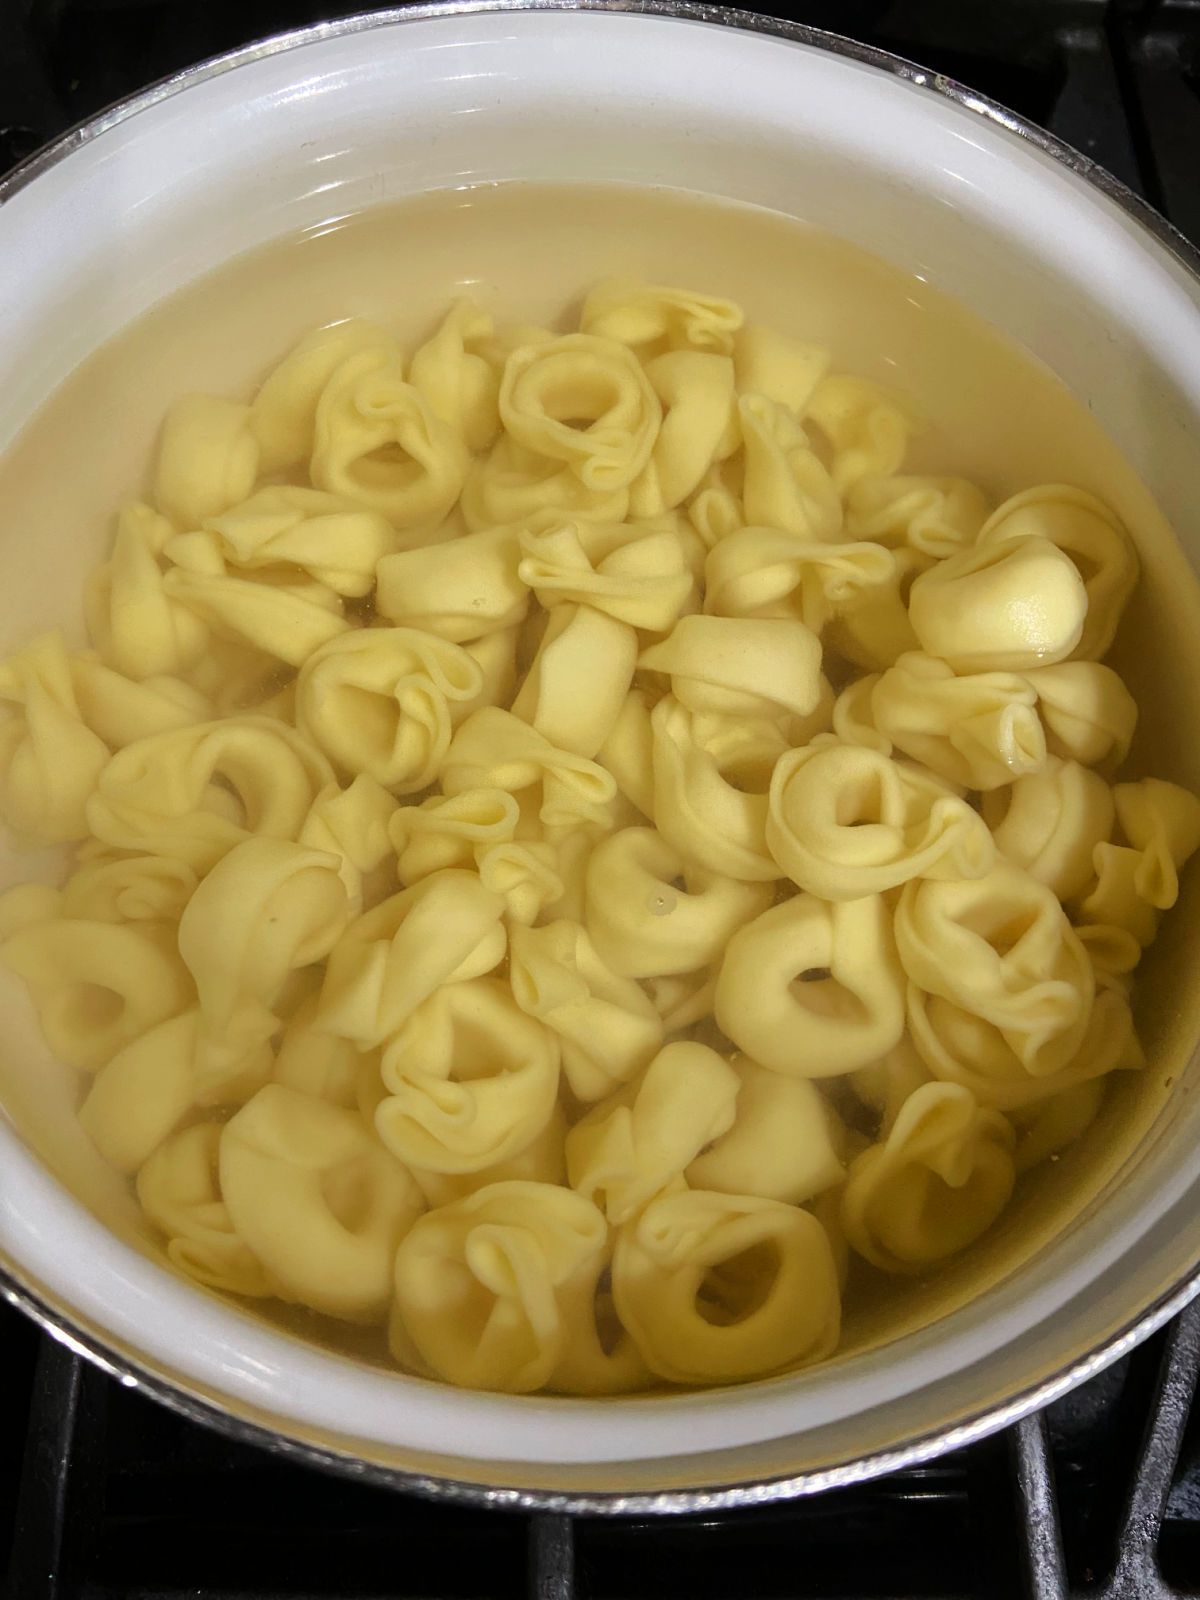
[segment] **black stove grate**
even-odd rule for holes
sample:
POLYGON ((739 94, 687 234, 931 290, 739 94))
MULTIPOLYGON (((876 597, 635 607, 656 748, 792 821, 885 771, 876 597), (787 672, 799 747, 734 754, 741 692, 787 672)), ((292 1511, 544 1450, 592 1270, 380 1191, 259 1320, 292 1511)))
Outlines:
POLYGON ((1200 1353, 1199 1302, 1170 1327, 1088 1385, 1006 1432, 930 1463, 869 1483, 775 1506, 714 1514, 612 1519, 480 1510, 442 1504, 318 1472, 194 1425, 106 1376, 5 1309, 0 1314, 5 1387, 15 1400, 0 1457, 9 1600, 732 1600, 1149 1600, 1200 1596, 1200 1427, 1189 1416, 1200 1353))
MULTIPOLYGON (((1155 1600, 1200 1595, 1200 1406, 1190 1411, 1200 1354, 1200 1303, 1165 1331, 1035 1419, 922 1467, 790 1504, 712 1515, 611 1520, 476 1510, 438 1504, 309 1469, 193 1424, 101 1374, 0 1303, 0 1559, 9 1600, 655 1600, 1155 1600)), ((804 0, 776 11, 875 43, 991 95, 1101 162, 1200 242, 1200 0, 804 0)), ((71 123, 153 80, 257 37, 363 8, 315 0, 0 0, 0 172, 71 123)))

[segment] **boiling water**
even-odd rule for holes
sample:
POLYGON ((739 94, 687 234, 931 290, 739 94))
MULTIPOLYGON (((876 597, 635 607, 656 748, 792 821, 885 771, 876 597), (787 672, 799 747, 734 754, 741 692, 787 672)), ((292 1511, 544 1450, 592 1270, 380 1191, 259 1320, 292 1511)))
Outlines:
MULTIPOLYGON (((411 344, 431 333, 453 296, 467 292, 499 318, 566 326, 590 283, 612 273, 683 285, 738 300, 749 316, 832 350, 836 368, 901 387, 919 403, 930 424, 911 449, 908 470, 967 476, 996 500, 1039 481, 1071 481, 1106 499, 1129 525, 1143 557, 1143 578, 1112 659, 1139 701, 1143 717, 1128 772, 1148 770, 1200 788, 1200 740, 1178 734, 1200 728, 1200 609, 1196 589, 1151 498, 1086 408, 1047 371, 948 297, 852 246, 774 214, 686 195, 621 187, 508 185, 430 195, 277 242, 184 289, 102 348, 59 390, 0 466, 0 513, 5 599, 1 644, 11 648, 40 627, 62 622, 77 633, 81 576, 102 555, 119 501, 144 492, 160 417, 175 394, 197 389, 244 397, 297 338, 317 325, 355 315, 381 320, 411 344)), ((1200 996, 1185 981, 1199 949, 1195 894, 1186 891, 1139 974, 1138 1015, 1151 1067, 1114 1085, 1101 1117, 1078 1146, 1022 1181, 1013 1204, 985 1240, 926 1284, 897 1284, 863 1272, 847 1308, 845 1352, 919 1325, 1008 1272, 1102 1193, 1150 1130, 1200 1031, 1200 996)), ((44 1161, 112 1227, 156 1252, 126 1186, 103 1168, 73 1121, 74 1077, 47 1060, 25 997, 6 976, 0 994, 7 1042, 0 1085, 7 1112, 44 1161)), ((271 1312, 307 1335, 373 1359, 382 1353, 377 1339, 302 1315, 271 1312)), ((45 875, 46 860, 9 857, 2 881, 45 875)))

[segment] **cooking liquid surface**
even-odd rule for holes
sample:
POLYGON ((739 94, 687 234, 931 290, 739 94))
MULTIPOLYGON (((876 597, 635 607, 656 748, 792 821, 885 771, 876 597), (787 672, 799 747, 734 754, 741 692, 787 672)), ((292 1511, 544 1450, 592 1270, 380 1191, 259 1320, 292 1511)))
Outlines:
MULTIPOLYGON (((564 327, 590 285, 615 273, 731 297, 754 319, 832 350, 834 369, 889 383, 915 399, 930 423, 911 448, 905 470, 964 476, 996 501, 1036 483, 1062 481, 1088 488, 1115 508, 1138 543, 1144 572, 1109 661, 1126 680, 1142 711, 1137 741, 1121 777, 1154 773, 1200 789, 1200 741, 1178 733, 1200 727, 1200 606, 1194 581, 1180 581, 1178 550, 1151 497, 1086 408, 1039 365, 955 301, 863 251, 779 215, 684 194, 613 186, 506 185, 428 195, 277 242, 192 285, 121 333, 64 384, 0 465, 0 535, 5 553, 5 603, 0 643, 6 651, 55 623, 81 643, 80 582, 107 549, 115 508, 144 491, 161 416, 175 395, 195 389, 249 399, 259 381, 299 337, 316 326, 356 315, 379 320, 411 347, 430 334, 454 296, 467 292, 498 319, 564 327)), ((1077 1145, 1020 1181, 1013 1202, 985 1239, 923 1283, 888 1280, 858 1262, 851 1277, 840 1358, 928 1322, 1010 1272, 1112 1182, 1157 1118, 1200 1033, 1200 994, 1186 980, 1200 953, 1194 890, 1186 876, 1181 900, 1138 972, 1134 1006, 1150 1065, 1144 1073, 1116 1075, 1100 1118, 1077 1145)), ((21 986, 7 972, 0 977, 0 1004, 8 1042, 0 1066, 0 1092, 11 1119, 56 1175, 123 1236, 162 1257, 125 1183, 102 1164, 75 1122, 76 1074, 49 1061, 21 986)), ((307 1338, 386 1363, 381 1331, 347 1328, 302 1311, 273 1306, 263 1314, 307 1338)), ((59 857, 4 854, 0 885, 62 872, 59 857)))

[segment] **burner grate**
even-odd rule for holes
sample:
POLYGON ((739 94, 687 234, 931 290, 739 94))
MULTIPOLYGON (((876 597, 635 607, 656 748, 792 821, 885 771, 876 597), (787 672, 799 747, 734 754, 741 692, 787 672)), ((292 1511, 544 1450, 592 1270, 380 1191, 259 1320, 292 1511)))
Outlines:
MULTIPOLYGON (((1132 1357, 1013 1429, 931 1463, 869 1483, 788 1503, 717 1514, 611 1519, 479 1510, 437 1503, 309 1469, 199 1427, 111 1380, 47 1337, 38 1341, 23 1465, 8 1464, 8 1481, 21 1483, 7 1573, 9 1600, 485 1600, 798 1600, 1167 1600, 1200 1595, 1200 1421, 1189 1421, 1200 1356, 1199 1302, 1132 1357)), ((6 1311, 0 1335, 29 1347, 31 1331, 6 1311)))

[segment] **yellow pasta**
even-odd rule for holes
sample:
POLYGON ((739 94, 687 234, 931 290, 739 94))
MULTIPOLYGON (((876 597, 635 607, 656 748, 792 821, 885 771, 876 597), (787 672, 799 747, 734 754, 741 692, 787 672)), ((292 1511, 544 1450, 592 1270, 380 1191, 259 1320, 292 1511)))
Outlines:
POLYGON ((585 757, 593 757, 612 734, 629 693, 638 656, 638 638, 633 626, 591 605, 566 602, 553 607, 537 653, 512 704, 513 714, 525 720, 553 745, 585 757))
POLYGON ((212 1293, 284 1302, 363 1327, 405 1372, 499 1393, 597 1395, 758 1379, 829 1358, 876 1273, 923 1276, 973 1246, 1002 1215, 1021 1176, 1084 1137, 1118 1073, 1145 1065, 1131 1009, 1135 971, 1200 844, 1200 798, 1158 776, 1123 775, 1138 708, 1106 655, 1138 576, 1133 544, 1111 509, 1074 485, 1033 484, 992 508, 981 487, 907 457, 922 420, 904 398, 836 365, 832 352, 694 289, 613 279, 593 287, 573 322, 497 323, 490 306, 460 297, 406 351, 386 327, 357 317, 313 331, 247 396, 182 395, 167 411, 144 502, 120 509, 109 556, 83 585, 89 649, 56 629, 0 660, 0 813, 19 844, 71 847, 57 884, 22 883, 0 898, 0 959, 26 983, 50 1049, 84 1075, 78 1119, 102 1158, 129 1181, 172 1266, 212 1293))
POLYGON ((462 437, 437 415, 414 386, 401 380, 398 365, 377 349, 370 348, 361 354, 349 356, 330 376, 320 394, 315 413, 311 470, 314 486, 327 492, 345 496, 383 515, 407 538, 436 526, 457 499, 471 458, 462 437))
POLYGON ((735 1056, 728 1064, 739 1081, 734 1122, 683 1169, 690 1187, 738 1195, 751 1195, 791 1204, 802 1204, 838 1185, 845 1175, 839 1148, 845 1141, 839 1117, 811 1080, 769 1070, 745 1056, 735 1056))
POLYGON ((301 735, 276 719, 245 717, 207 723, 137 741, 114 756, 104 768, 86 813, 92 834, 111 847, 179 858, 204 872, 237 843, 254 834, 289 840, 297 836, 317 795, 334 780, 326 759, 301 735))
POLYGON ((831 1244, 822 1224, 807 1211, 766 1199, 687 1190, 659 1198, 619 1231, 613 1262, 613 1289, 616 1308, 652 1372, 675 1382, 735 1381, 818 1360, 836 1348, 840 1321, 840 1298, 831 1244))
POLYGON ((110 755, 108 747, 83 721, 62 636, 54 633, 41 636, 0 666, 0 697, 16 709, 0 727, 0 800, 12 831, 26 842, 48 844, 84 838, 88 832, 87 806, 110 755))
POLYGON ((723 1032, 751 1057, 771 1069, 813 1079, 849 1073, 884 1054, 899 1041, 905 1022, 903 977, 893 942, 888 909, 877 895, 834 904, 804 893, 770 908, 731 937, 717 980, 714 1011, 723 1032))
POLYGON ((898 749, 949 782, 970 789, 989 790, 1005 786, 1041 769, 1046 759, 1046 737, 1038 715, 1036 690, 1017 674, 995 671, 956 675, 945 661, 919 652, 904 655, 881 676, 871 695, 871 714, 875 727, 898 749))
POLYGON ((591 852, 587 868, 586 918, 592 942, 613 971, 640 978, 692 972, 718 959, 733 931, 768 907, 772 893, 768 886, 720 876, 696 865, 651 828, 627 828, 611 835, 591 852))
POLYGON ((441 1173, 469 1173, 484 1170, 518 1155, 541 1133, 551 1118, 558 1087, 559 1044, 551 1031, 534 1018, 523 1016, 511 992, 497 981, 445 982, 408 1017, 384 1047, 382 1073, 386 1094, 375 1110, 375 1125, 384 1144, 409 1166, 441 1173))
POLYGON ((611 971, 597 954, 583 926, 564 920, 536 929, 514 925, 510 932, 512 994, 522 1010, 541 1021, 559 1037, 564 1072, 574 1094, 584 1103, 596 1100, 644 1067, 662 1043, 662 1024, 652 1003, 635 981, 611 971))
POLYGON ((456 539, 445 545, 421 546, 386 556, 377 564, 377 603, 380 614, 398 624, 416 628, 454 642, 471 641, 487 634, 508 629, 521 621, 528 606, 528 590, 519 575, 520 547, 517 529, 501 527, 456 539))
POLYGON ((451 738, 452 708, 479 695, 483 677, 478 664, 459 647, 414 628, 377 628, 344 634, 307 655, 297 682, 296 723, 344 772, 367 775, 399 796, 427 788, 441 767, 451 738))
POLYGON ((996 849, 984 822, 944 781, 920 767, 898 763, 878 749, 823 735, 781 757, 774 770, 764 836, 775 860, 801 889, 837 902, 883 892, 915 878, 954 880, 981 877, 992 865, 996 849))
POLYGON ((381 514, 363 509, 354 501, 299 486, 282 485, 261 489, 240 504, 206 524, 221 559, 248 573, 280 565, 299 568, 315 581, 343 596, 359 597, 371 592, 378 561, 395 547, 395 532, 381 514))
POLYGON ((1000 1113, 979 1108, 968 1090, 953 1084, 928 1084, 912 1091, 885 1142, 862 1153, 852 1165, 842 1200, 841 1217, 851 1244, 865 1259, 889 1272, 920 1272, 964 1248, 996 1219, 1010 1196, 1014 1182, 1013 1129, 1000 1113))
POLYGON ((259 447, 250 423, 250 408, 221 397, 193 394, 179 397, 171 406, 164 421, 154 479, 154 493, 159 509, 181 529, 194 527, 245 499, 253 488, 259 466, 259 447))
POLYGON ((146 1214, 167 1238, 167 1253, 173 1263, 195 1280, 218 1289, 256 1297, 272 1294, 273 1288, 262 1265, 236 1233, 219 1191, 218 1166, 221 1126, 215 1122, 200 1122, 161 1143, 137 1174, 137 1197, 146 1214))
POLYGON ((265 1087, 227 1124, 221 1136, 219 1162, 221 1194, 236 1231, 263 1264, 278 1295, 327 1314, 360 1323, 383 1322, 390 1306, 392 1270, 397 1246, 424 1205, 412 1176, 368 1135, 355 1114, 274 1083, 265 1087))
POLYGON ((119 514, 111 558, 84 580, 84 610, 89 633, 102 658, 114 669, 133 679, 177 673, 193 664, 205 649, 210 631, 203 618, 166 592, 163 552, 174 531, 169 521, 144 503, 129 502, 119 514))
POLYGON ((511 1181, 485 1187, 457 1203, 434 1211, 413 1226, 396 1254, 391 1344, 398 1358, 465 1386, 520 1393, 545 1386, 566 1352, 572 1326, 563 1299, 574 1299, 580 1281, 594 1283, 596 1265, 605 1251, 608 1228, 596 1207, 567 1188, 511 1181))
POLYGON ((517 572, 544 606, 556 606, 567 600, 586 604, 631 627, 664 632, 674 624, 692 593, 694 583, 677 530, 655 524, 580 522, 552 522, 543 529, 527 529, 519 535, 523 554, 517 572))
POLYGON ((937 564, 913 582, 909 602, 910 621, 923 649, 960 672, 1019 671, 1066 660, 1080 643, 1089 600, 1075 564, 1053 542, 1034 536, 979 543, 937 564))

